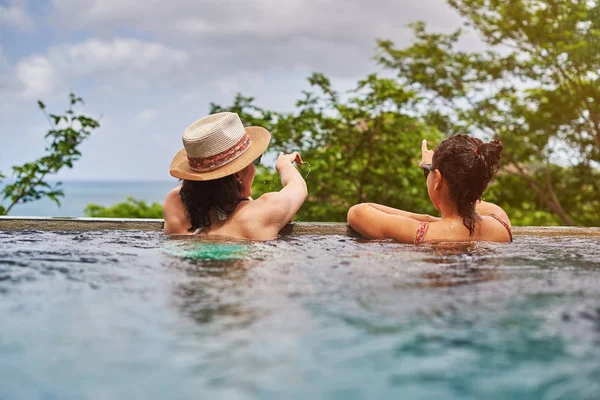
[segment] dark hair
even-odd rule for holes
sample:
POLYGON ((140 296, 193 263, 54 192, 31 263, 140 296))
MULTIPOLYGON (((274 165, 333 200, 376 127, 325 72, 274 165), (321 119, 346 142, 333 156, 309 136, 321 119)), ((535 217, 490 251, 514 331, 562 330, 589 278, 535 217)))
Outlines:
POLYGON ((191 221, 192 227, 187 231, 193 231, 199 228, 210 226, 211 224, 209 213, 213 207, 222 212, 229 214, 233 213, 240 201, 240 195, 243 188, 237 177, 233 174, 219 179, 206 181, 199 181, 183 180, 180 192, 180 197, 186 209, 191 221))
POLYGON ((482 140, 461 134, 445 139, 435 150, 432 162, 432 168, 439 170, 448 183, 451 197, 456 202, 459 214, 462 216, 464 224, 469 230, 471 236, 474 232, 476 219, 475 208, 476 203, 481 197, 487 186, 500 167, 500 156, 503 150, 503 145, 497 137, 490 142, 485 144, 482 140))

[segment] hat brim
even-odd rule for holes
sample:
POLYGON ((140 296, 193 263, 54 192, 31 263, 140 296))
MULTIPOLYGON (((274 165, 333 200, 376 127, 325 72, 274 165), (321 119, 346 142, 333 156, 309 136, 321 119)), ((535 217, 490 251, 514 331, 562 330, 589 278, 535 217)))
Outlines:
POLYGON ((200 172, 194 171, 189 167, 187 155, 185 149, 180 150, 173 159, 170 165, 170 175, 176 178, 195 181, 206 181, 218 179, 238 172, 245 168, 266 151, 271 139, 271 135, 269 131, 261 127, 253 127, 246 127, 245 129, 250 138, 250 146, 243 154, 234 160, 220 167, 210 171, 204 172, 200 172))

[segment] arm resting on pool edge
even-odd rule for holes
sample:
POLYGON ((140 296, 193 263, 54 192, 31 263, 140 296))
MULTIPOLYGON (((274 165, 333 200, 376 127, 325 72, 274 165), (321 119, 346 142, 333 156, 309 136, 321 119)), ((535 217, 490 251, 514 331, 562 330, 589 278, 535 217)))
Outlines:
POLYGON ((369 203, 363 203, 351 207, 347 215, 348 223, 352 228, 363 236, 370 239, 392 239, 402 243, 413 243, 415 234, 421 222, 418 220, 400 214, 383 211, 369 203))
POLYGON ((437 222, 441 220, 441 218, 432 216, 425 214, 419 214, 405 211, 386 206, 374 203, 361 203, 367 205, 368 205, 380 211, 393 215, 397 215, 423 222, 437 222))

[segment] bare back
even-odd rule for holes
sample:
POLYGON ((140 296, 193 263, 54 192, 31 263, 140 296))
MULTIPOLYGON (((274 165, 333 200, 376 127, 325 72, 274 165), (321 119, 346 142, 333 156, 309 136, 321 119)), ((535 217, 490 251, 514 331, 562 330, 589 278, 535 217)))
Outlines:
POLYGON ((407 212, 371 203, 366 203, 353 206, 348 213, 348 221, 352 228, 365 237, 373 239, 393 239, 402 243, 412 243, 419 244, 425 242, 448 241, 482 241, 511 242, 510 222, 505 212, 495 204, 481 202, 477 207, 478 220, 475 225, 475 232, 471 236, 468 228, 464 224, 461 218, 441 218, 407 212))
POLYGON ((164 228, 164 233, 168 235, 188 235, 195 234, 214 237, 225 237, 252 240, 270 240, 276 238, 279 232, 294 216, 302 204, 306 196, 306 187, 298 184, 298 188, 288 187, 279 192, 267 193, 255 200, 241 201, 232 213, 224 220, 219 220, 216 209, 211 209, 209 213, 210 221, 210 226, 204 227, 198 231, 190 231, 192 224, 188 213, 179 193, 181 186, 174 189, 168 194, 163 206, 164 228))
POLYGON ((203 236, 225 237, 256 240, 267 240, 275 238, 279 230, 274 226, 272 227, 257 218, 252 218, 253 214, 260 214, 261 202, 249 200, 240 202, 232 213, 228 215, 225 220, 220 220, 215 209, 211 209, 209 213, 210 225, 197 230, 191 230, 192 224, 186 209, 179 195, 180 186, 169 193, 163 207, 164 221, 164 233, 168 235, 188 235, 195 234, 203 236))
POLYGON ((436 222, 430 223, 427 233, 424 239, 425 242, 448 241, 479 241, 502 242, 510 242, 512 238, 509 230, 500 222, 492 216, 487 215, 480 217, 475 226, 473 235, 471 236, 468 228, 463 224, 462 220, 443 220, 436 222))

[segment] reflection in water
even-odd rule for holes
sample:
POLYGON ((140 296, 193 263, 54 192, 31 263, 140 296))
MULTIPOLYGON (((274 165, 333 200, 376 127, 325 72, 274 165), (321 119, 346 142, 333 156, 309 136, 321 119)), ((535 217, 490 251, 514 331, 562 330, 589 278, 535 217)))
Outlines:
POLYGON ((496 248, 491 247, 485 243, 477 242, 437 242, 427 246, 432 252, 431 256, 424 257, 422 261, 433 264, 439 264, 443 266, 433 271, 424 272, 421 276, 424 280, 414 285, 417 287, 450 287, 473 284, 488 281, 495 281, 503 279, 503 275, 499 273, 489 261, 498 252, 496 248))
POLYGON ((502 279, 502 275, 493 270, 481 270, 483 269, 469 267, 465 268, 460 268, 451 267, 439 272, 429 272, 421 275, 424 281, 415 285, 417 287, 450 287, 473 284, 488 281, 496 281, 502 279))
POLYGON ((248 242, 227 240, 207 239, 199 240, 193 236, 188 240, 171 240, 166 243, 163 249, 164 253, 187 260, 198 260, 202 261, 223 260, 225 261, 243 259, 247 258, 249 247, 248 242))
POLYGON ((368 242, 342 237, 290 237, 267 243, 188 241, 166 241, 160 233, 120 232, 58 233, 0 233, 0 359, 0 398, 110 398, 197 398, 200 392, 205 398, 445 398, 540 398, 599 399, 600 391, 600 242, 592 239, 520 237, 512 244, 436 244, 417 247, 388 242, 368 242))
MULTIPOLYGON (((253 310, 231 292, 235 290, 234 285, 227 285, 219 288, 208 284, 202 280, 190 280, 189 282, 177 284, 173 289, 174 301, 183 314, 199 324, 217 323, 221 326, 236 327, 243 327, 249 325, 255 320, 259 318, 259 314, 253 310)), ((223 280, 228 278, 221 277, 223 280)))
POLYGON ((259 261, 253 258, 251 242, 224 240, 184 240, 170 241, 162 250, 167 254, 178 258, 180 262, 173 262, 170 266, 183 270, 188 279, 175 285, 173 289, 174 301, 183 314, 199 324, 206 324, 218 322, 219 326, 240 328, 249 325, 258 318, 260 314, 244 303, 244 294, 248 283, 245 279, 248 271, 259 261))

